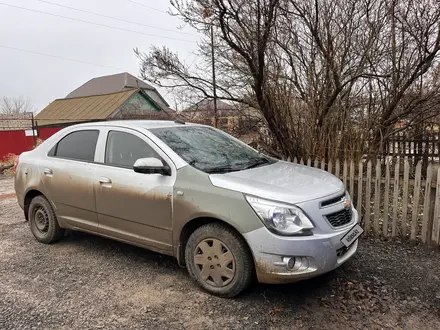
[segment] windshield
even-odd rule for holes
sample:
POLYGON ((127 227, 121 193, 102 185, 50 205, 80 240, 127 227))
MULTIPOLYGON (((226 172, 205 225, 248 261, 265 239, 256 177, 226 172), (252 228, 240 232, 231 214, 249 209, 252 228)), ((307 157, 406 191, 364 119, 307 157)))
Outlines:
POLYGON ((222 173, 241 170, 248 169, 273 163, 274 161, 249 147, 234 140, 226 134, 208 127, 188 126, 184 127, 174 127, 150 129, 150 131, 165 143, 175 152, 190 165, 202 171, 209 173, 222 173))

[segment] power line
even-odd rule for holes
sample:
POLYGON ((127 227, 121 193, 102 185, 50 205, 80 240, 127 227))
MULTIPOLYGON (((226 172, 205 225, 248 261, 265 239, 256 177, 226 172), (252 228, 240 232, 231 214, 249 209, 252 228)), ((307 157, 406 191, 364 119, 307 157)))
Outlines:
POLYGON ((193 43, 198 43, 195 41, 184 39, 169 37, 161 36, 153 34, 146 33, 139 31, 121 28, 109 25, 97 23, 85 20, 73 18, 71 17, 55 14, 37 10, 18 6, 13 5, 4 3, 0 3, 0 5, 1 5, 18 9, 33 12, 51 16, 57 17, 79 22, 86 23, 93 25, 100 26, 117 30, 144 35, 166 39, 176 40, 181 41, 193 43))
POLYGON ((152 7, 135 1, 131 0, 127 0, 127 1, 143 7, 145 7, 155 11, 167 14, 169 14, 168 12, 152 7))
POLYGON ((196 34, 178 31, 174 30, 157 27, 151 25, 147 25, 142 23, 126 20, 115 17, 105 15, 94 12, 89 11, 64 5, 55 3, 49 1, 41 0, 36 0, 36 1, 47 4, 55 6, 72 10, 84 13, 90 14, 101 17, 114 20, 137 25, 154 29, 177 33, 196 36, 194 35, 196 34))
POLYGON ((9 46, 1 45, 0 44, 0 48, 8 49, 29 53, 54 58, 85 64, 101 67, 120 70, 121 71, 127 71, 126 69, 105 65, 90 62, 68 58, 40 52, 24 49, 9 46))

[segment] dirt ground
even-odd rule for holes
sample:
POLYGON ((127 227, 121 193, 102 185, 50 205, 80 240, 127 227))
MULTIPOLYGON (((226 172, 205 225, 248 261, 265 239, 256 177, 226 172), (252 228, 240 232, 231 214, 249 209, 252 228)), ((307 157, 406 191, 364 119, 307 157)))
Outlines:
POLYGON ((403 244, 362 239, 358 253, 354 258, 335 271, 322 277, 292 285, 254 285, 244 294, 233 300, 221 299, 202 292, 187 275, 186 270, 178 267, 174 259, 135 247, 86 234, 70 232, 61 242, 51 245, 40 244, 33 238, 13 193, 13 182, 11 178, 0 178, 0 329, 141 329, 325 329, 440 329, 440 252, 403 244))

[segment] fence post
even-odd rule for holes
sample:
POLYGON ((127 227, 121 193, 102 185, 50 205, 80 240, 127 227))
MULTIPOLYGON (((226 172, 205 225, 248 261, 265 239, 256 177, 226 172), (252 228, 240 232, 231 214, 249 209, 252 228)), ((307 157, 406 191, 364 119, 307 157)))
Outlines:
POLYGON ((40 129, 38 125, 38 122, 35 121, 35 130, 37 134, 37 139, 40 139, 40 129))
POLYGON ((439 244, 440 234, 440 167, 439 167, 436 172, 435 176, 436 184, 435 203, 433 219, 432 241, 437 245, 439 244))
POLYGON ((420 160, 417 164, 416 168, 415 181, 414 187, 413 206, 413 210, 411 228, 411 235, 410 237, 411 241, 415 242, 416 238, 417 230, 417 224, 418 218, 420 190, 421 182, 421 174, 422 164, 420 160))
POLYGON ((398 202, 399 194, 399 190, 400 168, 400 158, 396 160, 395 165, 394 178, 394 182, 393 205, 392 226, 392 235, 391 233, 392 238, 395 238, 397 234, 397 220, 399 204, 398 202))
POLYGON ((33 142, 33 147, 35 148, 37 144, 37 136, 35 134, 36 129, 35 127, 34 114, 32 110, 31 115, 32 130, 33 142))
POLYGON ((347 165, 347 161, 348 160, 344 159, 343 168, 343 181, 344 185, 346 188, 347 190, 347 170, 348 172, 347 165))
POLYGON ((431 186, 432 178, 432 164, 429 164, 427 168, 427 172, 425 184, 425 192, 423 210, 422 230, 422 234, 421 238, 423 243, 430 243, 432 236, 433 213, 435 202, 435 187, 434 190, 431 186))
POLYGON ((311 167, 311 158, 309 157, 307 161, 307 166, 311 167))
POLYGON ((370 159, 367 164, 367 171, 366 192, 366 201, 365 222, 365 230, 368 235, 370 228, 371 203, 370 205, 371 191, 371 184, 372 168, 372 164, 370 159))
POLYGON ((352 159, 350 162, 350 177, 349 181, 350 187, 349 192, 351 197, 353 197, 354 191, 354 185, 355 167, 354 162, 352 159))
POLYGON ((325 159, 322 159, 321 162, 321 169, 324 170, 325 170, 325 159))
POLYGON ((401 233, 402 239, 406 237, 407 228, 407 224, 408 200, 409 170, 409 164, 408 159, 409 158, 405 157, 404 166, 404 174, 403 189, 402 206, 403 204, 402 213, 402 220, 401 227, 402 231, 401 233))
POLYGON ((330 159, 328 163, 328 167, 327 171, 331 174, 333 173, 332 170, 332 160, 330 159))
POLYGON ((384 199, 384 203, 383 224, 382 233, 384 238, 388 238, 388 221, 389 203, 390 183, 390 162, 386 160, 386 165, 385 172, 386 170, 385 177, 385 184, 384 199))
POLYGON ((379 229, 380 208, 381 196, 381 178, 382 180, 381 173, 381 160, 377 158, 376 163, 376 170, 375 187, 375 191, 374 212, 374 227, 373 225, 374 236, 378 237, 379 229))
POLYGON ((359 162, 358 182, 358 188, 357 205, 356 205, 359 215, 360 219, 362 216, 362 209, 363 189, 363 163, 361 159, 359 162))
POLYGON ((319 159, 317 158, 315 158, 314 163, 314 168, 318 168, 319 166, 319 159))
POLYGON ((335 176, 339 178, 340 174, 340 163, 339 159, 336 159, 335 168, 335 176))

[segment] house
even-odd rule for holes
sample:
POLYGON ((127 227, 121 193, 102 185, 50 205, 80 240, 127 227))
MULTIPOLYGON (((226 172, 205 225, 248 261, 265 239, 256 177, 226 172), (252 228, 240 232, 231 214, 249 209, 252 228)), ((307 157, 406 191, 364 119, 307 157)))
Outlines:
MULTIPOLYGON (((233 102, 228 102, 221 100, 217 100, 217 127, 231 134, 249 145, 262 134, 265 135, 267 130, 264 118, 259 110, 249 106, 233 102)), ((214 99, 204 99, 191 106, 181 112, 180 114, 185 120, 214 126, 214 99)))
POLYGON ((113 75, 95 78, 92 79, 70 93, 64 98, 55 100, 37 114, 35 118, 36 124, 40 127, 62 127, 78 123, 85 122, 120 119, 134 119, 138 118, 147 119, 171 119, 175 117, 175 112, 169 108, 168 104, 156 89, 139 79, 127 73, 121 73, 113 75))
MULTIPOLYGON (((256 127, 260 123, 262 122, 262 114, 256 109, 244 105, 231 102, 226 102, 221 100, 217 100, 217 117, 218 121, 217 125, 218 127, 231 133, 244 130, 248 130, 256 127)), ((214 99, 204 99, 182 111, 181 114, 186 120, 196 122, 212 125, 214 124, 214 99)))
MULTIPOLYGON (((185 116, 189 118, 200 119, 209 118, 214 116, 214 99, 204 99, 189 107, 182 112, 185 116)), ((240 108, 235 104, 225 102, 221 100, 217 100, 217 114, 218 118, 240 116, 240 108)))

